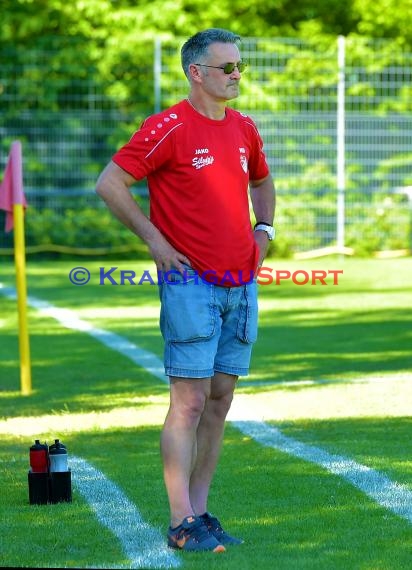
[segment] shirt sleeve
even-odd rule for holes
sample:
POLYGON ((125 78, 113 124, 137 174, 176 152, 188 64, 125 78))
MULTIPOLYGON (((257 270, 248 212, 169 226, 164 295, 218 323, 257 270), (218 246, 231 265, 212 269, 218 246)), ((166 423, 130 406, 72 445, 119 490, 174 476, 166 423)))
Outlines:
POLYGON ((264 149, 264 144, 256 125, 250 117, 247 117, 246 123, 249 128, 249 142, 250 146, 249 167, 249 174, 250 180, 260 180, 264 178, 269 174, 269 170, 264 149))
POLYGON ((129 142, 122 147, 113 155, 112 160, 119 166, 130 174, 137 180, 144 178, 149 174, 165 165, 173 156, 174 140, 173 132, 183 125, 176 120, 173 120, 172 116, 150 116, 132 136, 129 142))

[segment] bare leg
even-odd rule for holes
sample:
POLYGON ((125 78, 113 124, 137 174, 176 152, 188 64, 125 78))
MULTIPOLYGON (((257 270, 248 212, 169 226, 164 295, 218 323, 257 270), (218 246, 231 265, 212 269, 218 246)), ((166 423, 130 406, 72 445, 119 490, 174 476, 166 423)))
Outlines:
POLYGON ((200 515, 207 511, 207 500, 210 486, 217 464, 221 448, 226 417, 230 408, 237 379, 237 376, 216 372, 211 381, 211 389, 209 398, 206 402, 197 430, 197 456, 190 480, 190 501, 195 514, 200 515))
POLYGON ((170 407, 164 425, 161 438, 161 450, 163 462, 164 478, 169 500, 171 515, 171 527, 177 527, 185 517, 195 514, 190 500, 189 489, 191 474, 196 461, 197 451, 197 432, 200 420, 210 393, 211 378, 199 379, 187 379, 170 377, 170 407))

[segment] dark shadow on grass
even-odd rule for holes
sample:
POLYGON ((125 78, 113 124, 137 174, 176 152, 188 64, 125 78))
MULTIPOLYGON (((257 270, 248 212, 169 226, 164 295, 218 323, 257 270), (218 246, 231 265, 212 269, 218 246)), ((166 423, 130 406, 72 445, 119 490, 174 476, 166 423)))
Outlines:
MULTIPOLYGON (((120 354, 107 348, 91 337, 61 328, 50 320, 50 328, 47 334, 31 334, 31 341, 33 394, 24 397, 19 394, 19 374, 17 357, 2 364, 2 377, 0 396, 2 417, 10 417, 24 415, 35 415, 61 411, 80 412, 107 410, 117 406, 126 405, 138 396, 143 397, 165 393, 168 386, 120 354)), ((16 341, 15 336, 10 334, 2 336, 3 347, 10 346, 10 352, 16 352, 14 345, 16 341)))
MULTIPOLYGON (((384 309, 362 314, 362 319, 358 314, 341 318, 332 314, 328 320, 328 311, 324 309, 324 318, 318 316, 313 322, 302 319, 299 311, 288 311, 283 313, 279 319, 263 321, 260 327, 259 339, 255 347, 252 362, 252 371, 257 376, 256 381, 270 382, 307 380, 322 381, 357 377, 361 378, 363 374, 398 373, 409 373, 412 369, 412 328, 406 313, 400 309, 384 309)), ((252 379, 248 384, 253 385, 252 379)))

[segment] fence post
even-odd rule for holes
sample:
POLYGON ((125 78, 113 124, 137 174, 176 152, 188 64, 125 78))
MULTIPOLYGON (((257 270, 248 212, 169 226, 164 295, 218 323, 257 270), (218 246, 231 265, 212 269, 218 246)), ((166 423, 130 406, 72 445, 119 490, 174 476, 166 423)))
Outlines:
POLYGON ((161 48, 161 37, 154 37, 154 64, 153 68, 154 78, 154 113, 159 113, 161 110, 161 48))
POLYGON ((343 249, 345 244, 345 38, 342 36, 338 36, 337 50, 338 66, 337 104, 337 246, 340 253, 343 249))

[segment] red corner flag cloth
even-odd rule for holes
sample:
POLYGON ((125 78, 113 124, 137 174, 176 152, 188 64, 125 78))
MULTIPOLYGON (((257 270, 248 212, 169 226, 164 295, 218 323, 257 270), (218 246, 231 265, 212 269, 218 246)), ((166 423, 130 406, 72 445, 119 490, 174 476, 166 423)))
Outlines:
POLYGON ((18 140, 12 143, 12 144, 5 171, 3 180, 0 185, 0 209, 6 210, 6 216, 5 231, 8 232, 13 229, 13 204, 21 204, 27 208, 27 203, 23 191, 22 161, 21 144, 18 140))

